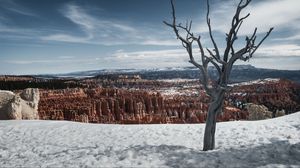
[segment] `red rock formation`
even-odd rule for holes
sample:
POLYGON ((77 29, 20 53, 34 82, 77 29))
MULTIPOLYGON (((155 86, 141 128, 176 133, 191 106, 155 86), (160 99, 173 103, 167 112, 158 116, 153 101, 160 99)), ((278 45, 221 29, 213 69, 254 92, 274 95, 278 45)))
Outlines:
POLYGON ((300 88, 299 84, 294 83, 288 80, 281 80, 277 81, 272 81, 264 83, 260 83, 248 85, 243 85, 234 87, 230 94, 229 94, 227 99, 234 105, 238 106, 238 104, 251 103, 260 105, 264 105, 271 111, 276 115, 276 111, 284 110, 288 113, 296 112, 300 110, 300 98, 299 91, 300 93, 300 88))
MULTIPOLYGON (((75 89, 51 90, 41 90, 40 95, 41 99, 39 105, 39 114, 41 119, 64 120, 97 123, 119 123, 128 124, 151 123, 194 123, 205 122, 206 114, 208 107, 207 100, 209 99, 205 96, 201 97, 181 96, 163 96, 159 93, 142 91, 140 90, 131 91, 120 89, 103 88, 83 89, 73 88, 75 89)), ((241 111, 235 108, 225 109, 224 114, 217 119, 224 122, 232 119, 244 119, 246 118, 241 111), (235 114, 233 117, 231 113, 235 114)))
MULTIPOLYGON (((69 82, 75 82, 74 86, 83 88, 64 89, 56 90, 40 90, 39 115, 41 119, 66 120, 97 123, 125 123, 129 124, 148 123, 194 123, 205 122, 209 99, 199 84, 196 80, 171 81, 148 80, 142 79, 138 76, 130 75, 116 76, 108 75, 107 78, 99 79, 86 79, 75 81, 53 81, 39 78, 11 76, 4 76, 0 77, 0 81, 16 81, 22 84, 22 81, 40 83, 55 87, 44 87, 47 88, 67 88, 69 82)), ((300 111, 300 86, 287 80, 281 80, 246 85, 235 86, 227 96, 224 106, 223 113, 218 117, 218 121, 224 121, 246 119, 249 114, 242 108, 244 103, 254 103, 260 105, 264 105, 272 112, 275 117, 283 114, 282 110, 287 113, 300 111), (277 110, 282 112, 279 114, 274 114, 277 110)))

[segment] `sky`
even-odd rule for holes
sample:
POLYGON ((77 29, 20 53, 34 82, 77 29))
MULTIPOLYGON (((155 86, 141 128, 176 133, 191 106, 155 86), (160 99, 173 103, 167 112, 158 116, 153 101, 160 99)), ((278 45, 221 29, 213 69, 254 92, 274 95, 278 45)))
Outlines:
MULTIPOLYGON (((163 21, 171 22, 171 8, 169 0, 36 0, 0 0, 0 74, 45 74, 104 69, 125 69, 129 68, 146 69, 193 66, 188 61, 188 56, 181 44, 175 37, 174 33, 170 28, 163 24, 163 21)), ((257 51, 252 59, 248 62, 237 62, 237 64, 249 64, 263 68, 294 70, 300 70, 300 0, 253 0, 242 14, 251 13, 250 17, 245 21, 241 28, 238 40, 235 45, 237 49, 245 44, 245 37, 253 32, 254 28, 258 27, 258 37, 262 37, 270 28, 274 26, 274 31, 257 51)), ((195 34, 200 35, 204 46, 208 48, 212 47, 208 34, 208 29, 205 21, 206 9, 206 0, 175 0, 176 14, 178 22, 185 24, 187 20, 193 20, 192 30, 195 34)), ((213 34, 221 51, 225 49, 225 35, 229 30, 232 17, 239 0, 210 0, 211 11, 210 16, 212 24, 213 34)))

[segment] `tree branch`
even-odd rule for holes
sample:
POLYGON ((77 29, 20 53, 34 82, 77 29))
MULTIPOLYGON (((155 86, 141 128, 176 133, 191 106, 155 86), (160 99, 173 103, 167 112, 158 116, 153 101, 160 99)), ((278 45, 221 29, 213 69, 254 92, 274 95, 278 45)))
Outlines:
POLYGON ((209 16, 210 9, 209 0, 207 0, 207 12, 206 19, 209 30, 209 32, 210 38, 213 44, 215 53, 216 53, 216 58, 220 59, 220 56, 218 48, 216 43, 213 37, 212 33, 211 24, 209 16))
POLYGON ((232 21, 231 28, 228 34, 227 35, 226 33, 227 37, 226 39, 227 43, 223 58, 223 61, 226 62, 228 61, 229 54, 230 50, 232 52, 232 56, 234 54, 233 45, 236 39, 237 39, 237 35, 240 28, 242 24, 244 19, 248 18, 251 15, 249 14, 248 14, 245 16, 241 18, 240 19, 240 14, 243 9, 252 1, 250 0, 246 0, 245 4, 243 5, 241 4, 245 1, 244 0, 240 0, 240 1, 236 9, 236 11, 234 17, 233 16, 232 21))
POLYGON ((191 32, 192 22, 186 24, 186 26, 184 27, 180 24, 176 24, 175 9, 174 5, 173 0, 171 0, 172 10, 173 21, 172 24, 169 23, 165 21, 164 22, 166 25, 172 28, 176 35, 177 39, 181 40, 183 46, 186 50, 188 54, 190 59, 189 62, 199 69, 201 71, 202 77, 203 79, 200 81, 203 85, 205 89, 207 94, 211 96, 212 94, 212 89, 209 85, 209 77, 207 69, 207 66, 204 64, 203 63, 207 61, 205 57, 205 56, 202 45, 200 41, 200 35, 197 39, 191 32), (198 45, 199 46, 202 60, 202 65, 196 62, 194 58, 192 48, 193 50, 193 44, 194 40, 196 40, 198 45), (185 31, 186 33, 186 38, 184 39, 179 33, 179 29, 181 29, 185 31))
POLYGON ((235 61, 239 59, 245 61, 249 60, 253 55, 258 48, 270 34, 272 32, 273 28, 270 28, 268 32, 266 34, 261 40, 258 44, 259 45, 255 45, 256 35, 257 29, 256 27, 251 37, 246 37, 246 43, 245 47, 241 49, 231 57, 228 63, 229 64, 234 64, 235 61), (244 55, 248 53, 248 54, 245 58, 244 55))

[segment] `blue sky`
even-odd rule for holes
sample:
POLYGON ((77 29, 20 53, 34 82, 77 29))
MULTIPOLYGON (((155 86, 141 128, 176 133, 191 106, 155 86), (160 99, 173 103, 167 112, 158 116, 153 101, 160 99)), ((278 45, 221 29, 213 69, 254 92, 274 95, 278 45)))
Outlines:
MULTIPOLYGON (((172 31, 162 23, 163 20, 171 21, 171 10, 169 0, 59 0, 0 0, 0 74, 26 74, 59 73, 86 70, 128 68, 157 68, 190 66, 187 55, 172 31)), ((271 27, 275 27, 275 30, 256 53, 253 59, 246 63, 240 62, 238 64, 251 64, 258 67, 296 70, 300 69, 300 0, 252 0, 250 6, 246 9, 244 14, 251 13, 249 19, 244 22, 236 47, 243 45, 245 36, 251 33, 256 25, 261 37, 271 27)), ((207 35, 207 25, 205 24, 206 4, 204 0, 175 0, 178 20, 184 22, 193 19, 193 32, 202 36, 204 45, 210 48, 211 44, 207 35)), ((225 42, 225 34, 228 30, 230 21, 238 0, 211 0, 211 16, 213 31, 219 47, 223 51, 225 42)))

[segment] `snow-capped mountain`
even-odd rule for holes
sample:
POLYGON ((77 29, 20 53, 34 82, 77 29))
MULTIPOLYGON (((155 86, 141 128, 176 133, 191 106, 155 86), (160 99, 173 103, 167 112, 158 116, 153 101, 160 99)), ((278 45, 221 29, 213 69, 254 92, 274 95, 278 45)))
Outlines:
MULTIPOLYGON (((159 79, 173 79, 177 78, 188 79, 198 79, 200 74, 198 69, 194 67, 173 67, 171 68, 149 69, 108 69, 76 72, 61 74, 39 75, 36 77, 49 78, 65 77, 72 78, 101 77, 107 75, 140 75, 144 79, 156 80, 159 79)), ((239 82, 268 78, 279 78, 288 79, 300 83, 300 71, 298 70, 290 71, 292 70, 282 70, 268 69, 256 68, 250 65, 234 65, 233 68, 230 79, 232 83, 239 82)), ((209 67, 209 72, 211 76, 215 78, 217 74, 216 70, 212 67, 209 67)))

